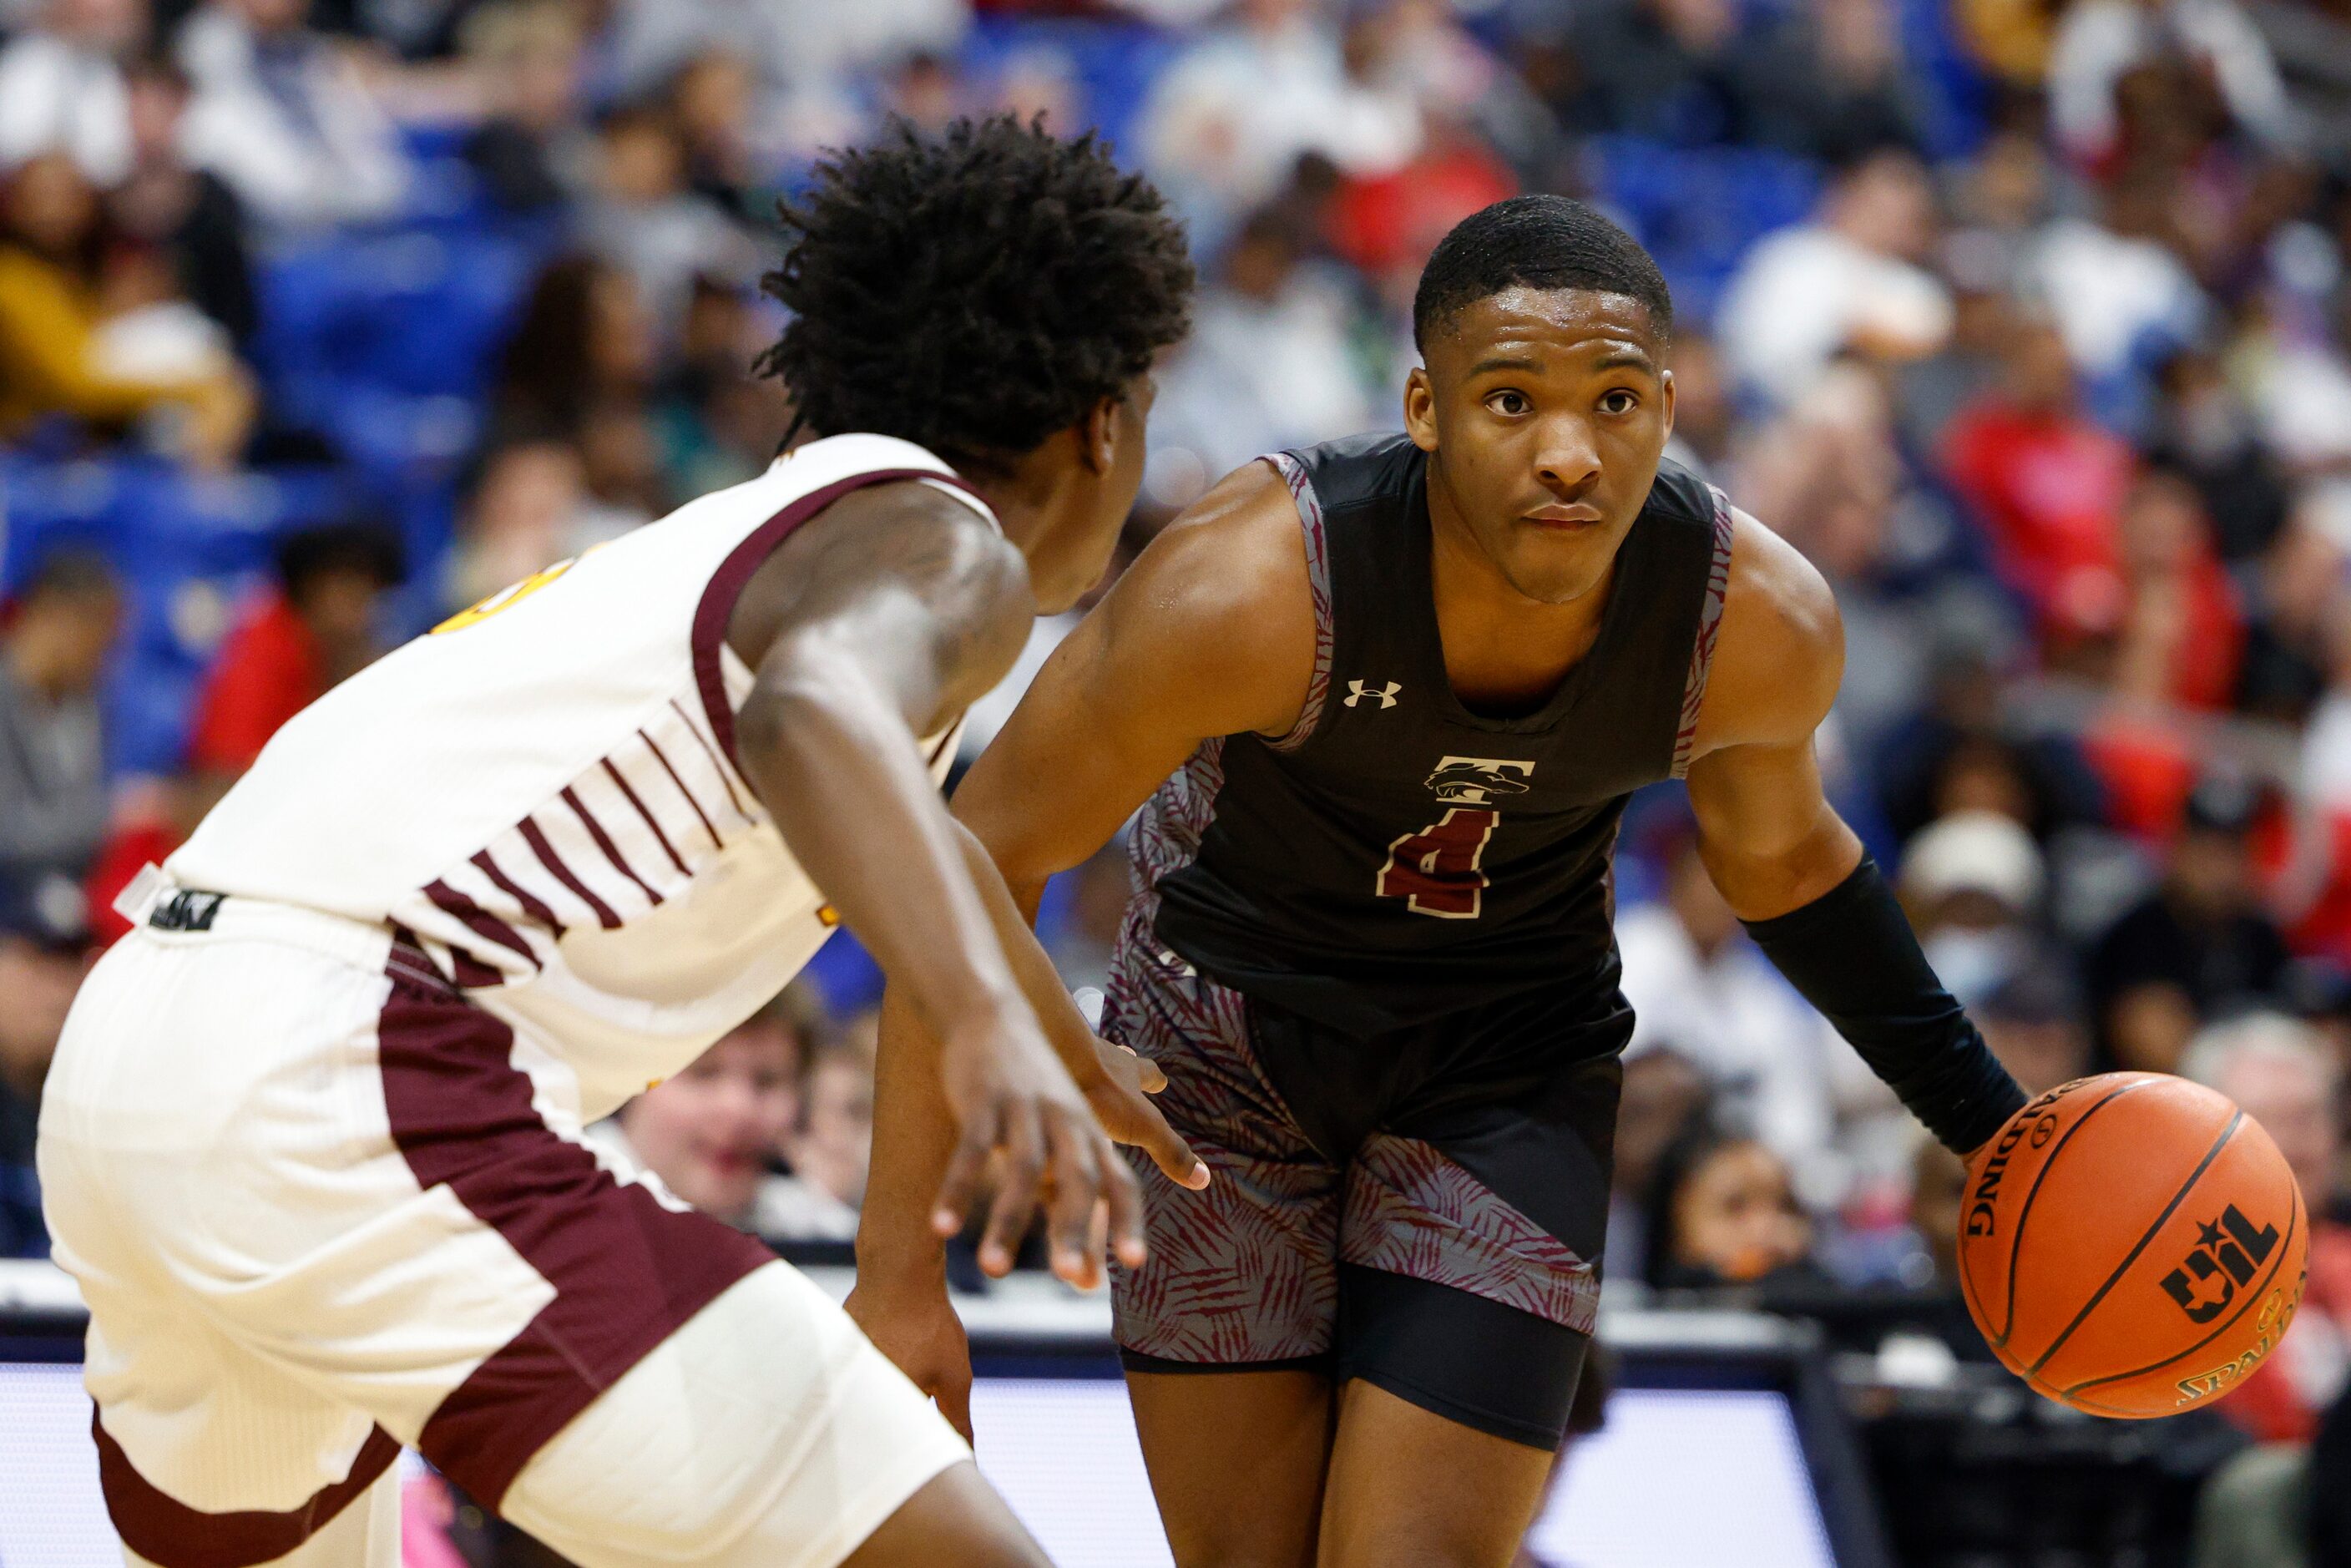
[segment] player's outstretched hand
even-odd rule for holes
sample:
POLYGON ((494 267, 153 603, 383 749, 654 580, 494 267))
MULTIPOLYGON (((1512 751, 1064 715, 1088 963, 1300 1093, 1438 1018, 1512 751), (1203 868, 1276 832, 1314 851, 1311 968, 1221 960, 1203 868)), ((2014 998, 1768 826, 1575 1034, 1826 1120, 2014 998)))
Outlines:
POLYGON ((1123 1261, 1138 1266, 1144 1255, 1140 1196, 1133 1175, 1037 1024, 1025 1011, 959 1028, 944 1042, 940 1064, 943 1091, 959 1134, 935 1206, 933 1226, 942 1239, 958 1233, 978 1203, 994 1163, 994 1188, 978 1252, 981 1268, 993 1276, 1007 1274, 1033 1215, 1043 1207, 1053 1273, 1081 1289, 1095 1288, 1102 1276, 1097 1215, 1105 1218, 1109 1243, 1123 1261))
POLYGON ((915 1286, 889 1289, 862 1278, 844 1303, 851 1317, 881 1351, 935 1404, 967 1443, 975 1440, 969 1410, 972 1374, 967 1333, 940 1278, 915 1286))

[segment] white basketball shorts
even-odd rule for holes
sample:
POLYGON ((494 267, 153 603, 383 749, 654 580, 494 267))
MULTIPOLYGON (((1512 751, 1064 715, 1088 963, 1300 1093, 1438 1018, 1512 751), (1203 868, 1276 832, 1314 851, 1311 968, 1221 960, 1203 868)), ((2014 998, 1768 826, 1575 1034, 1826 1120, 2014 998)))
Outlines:
POLYGON ((38 1162, 57 1261, 77 1277, 91 1312, 86 1367, 108 1506, 133 1560, 169 1568, 232 1568, 286 1560, 310 1568, 394 1568, 398 1545, 387 1469, 402 1445, 415 1447, 465 1490, 589 1568, 756 1561, 763 1568, 832 1568, 924 1483, 969 1453, 943 1420, 822 1292, 750 1239, 694 1212, 581 1138, 569 1071, 554 1053, 465 1001, 392 932, 307 911, 232 897, 198 930, 136 929, 99 962, 76 1001, 44 1095, 38 1162))

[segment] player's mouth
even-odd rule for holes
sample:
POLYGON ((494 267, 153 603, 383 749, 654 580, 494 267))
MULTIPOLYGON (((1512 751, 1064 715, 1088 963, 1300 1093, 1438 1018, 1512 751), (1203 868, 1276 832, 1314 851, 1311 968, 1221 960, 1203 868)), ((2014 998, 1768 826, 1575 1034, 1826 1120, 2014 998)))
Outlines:
POLYGON ((1594 527, 1604 522, 1603 515, 1597 508, 1586 504, 1551 503, 1522 513, 1522 520, 1545 528, 1573 531, 1594 527))

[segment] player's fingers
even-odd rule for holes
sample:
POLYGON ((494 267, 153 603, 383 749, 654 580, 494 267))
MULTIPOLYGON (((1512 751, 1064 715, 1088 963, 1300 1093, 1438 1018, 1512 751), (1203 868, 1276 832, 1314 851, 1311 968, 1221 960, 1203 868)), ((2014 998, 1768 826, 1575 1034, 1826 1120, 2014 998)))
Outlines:
POLYGON ((980 1193, 996 1138, 996 1118, 992 1115, 974 1116, 961 1130, 956 1146, 951 1154, 933 1209, 932 1222, 935 1232, 943 1239, 954 1236, 963 1228, 980 1193))
POLYGON ((1010 1271, 1019 1245, 1036 1209, 1047 1152, 1034 1103, 1020 1102, 1008 1107, 1001 1144, 1004 1157, 978 1256, 983 1271, 999 1277, 1010 1271))
POLYGON ((1131 1136, 1122 1134, 1120 1140, 1143 1149, 1172 1181, 1192 1190, 1205 1189, 1211 1182, 1208 1168, 1195 1154, 1185 1138, 1173 1128, 1157 1106, 1144 1102, 1137 1107, 1131 1136))
POLYGON ((1090 1289, 1099 1282, 1100 1258, 1088 1252, 1092 1217, 1103 1176, 1097 1150, 1098 1140, 1071 1110, 1056 1107, 1046 1113, 1050 1152, 1048 1230, 1053 1272, 1076 1288, 1090 1289))
POLYGON ((1103 1161, 1104 1172, 1102 1197, 1110 1249, 1123 1266, 1131 1269, 1142 1267, 1147 1254, 1144 1228, 1144 1212, 1137 1182, 1123 1156, 1106 1144, 1103 1161))
POLYGON ((1121 1050, 1135 1059, 1137 1065, 1138 1084, 1144 1093, 1155 1095, 1165 1091, 1168 1082, 1166 1076, 1155 1061, 1141 1057, 1130 1048, 1122 1046, 1121 1050))

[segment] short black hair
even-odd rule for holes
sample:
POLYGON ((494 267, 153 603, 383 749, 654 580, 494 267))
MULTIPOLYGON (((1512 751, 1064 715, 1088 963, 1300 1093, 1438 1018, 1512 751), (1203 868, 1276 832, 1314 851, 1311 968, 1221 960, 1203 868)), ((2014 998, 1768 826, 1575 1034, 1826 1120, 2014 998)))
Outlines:
POLYGON ((1528 194, 1493 204, 1460 222, 1439 242, 1422 273, 1414 301, 1414 342, 1425 350, 1426 339, 1459 308, 1513 287, 1589 290, 1625 296, 1645 305, 1659 341, 1670 340, 1674 309, 1668 287, 1655 261, 1636 240, 1587 203, 1557 194, 1528 194))
POLYGON ((284 538, 276 550, 276 568, 287 599, 299 603, 322 577, 345 573, 367 577, 387 591, 401 585, 406 579, 405 551, 399 535, 387 523, 371 517, 360 517, 302 528, 284 538))
POLYGON ((1182 229, 1149 183, 1120 170, 1094 135, 1065 141, 1007 115, 956 121, 934 139, 895 120, 875 145, 832 153, 817 166, 812 189, 780 212, 791 241, 781 266, 762 282, 792 317, 758 367, 786 382, 799 421, 823 435, 870 431, 915 442, 958 466, 999 467, 1081 420, 1100 399, 1115 396, 1186 331, 1195 274, 1182 229))

